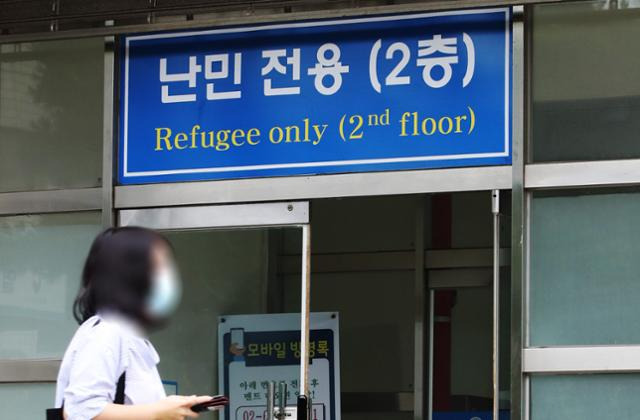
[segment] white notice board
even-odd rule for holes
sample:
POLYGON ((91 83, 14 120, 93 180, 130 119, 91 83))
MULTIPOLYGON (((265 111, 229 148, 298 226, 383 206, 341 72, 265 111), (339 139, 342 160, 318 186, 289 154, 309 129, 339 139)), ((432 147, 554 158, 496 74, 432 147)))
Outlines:
MULTIPOLYGON (((288 390, 287 395, 287 405, 295 406, 300 389, 300 313, 292 314, 238 315, 219 317, 218 338, 219 390, 230 398, 229 406, 221 413, 221 420, 265 420, 267 387, 269 381, 286 382, 288 390)), ((337 312, 312 313, 310 317, 310 337, 309 396, 312 400, 312 420, 340 420, 339 318, 337 312)))

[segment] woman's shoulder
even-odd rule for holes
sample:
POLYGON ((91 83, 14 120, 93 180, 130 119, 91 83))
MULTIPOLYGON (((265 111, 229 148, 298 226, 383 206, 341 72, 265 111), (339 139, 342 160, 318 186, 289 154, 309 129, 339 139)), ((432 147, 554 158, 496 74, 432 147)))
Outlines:
POLYGON ((94 348, 97 347, 108 349, 116 352, 120 352, 130 346, 128 336, 128 331, 119 324, 111 319, 96 315, 83 322, 79 328, 73 340, 76 342, 78 347, 82 347, 89 346, 94 348))
POLYGON ((85 353, 96 353, 108 357, 118 357, 126 366, 132 358, 143 359, 158 363, 159 357, 141 329, 137 325, 121 315, 110 313, 106 314, 99 314, 85 321, 79 328, 70 347, 71 352, 78 351, 85 353))
POLYGON ((129 364, 130 358, 130 354, 135 345, 127 330, 117 323, 112 320, 97 315, 85 321, 79 328, 71 342, 64 358, 63 363, 68 359, 70 364, 80 359, 88 357, 93 359, 114 360, 118 360, 120 365, 125 369, 129 364))
POLYGON ((69 374, 72 366, 80 361, 92 359, 96 362, 100 360, 118 360, 126 364, 128 357, 126 357, 128 344, 126 339, 122 333, 113 323, 103 321, 100 317, 96 315, 86 320, 79 326, 70 342, 64 355, 59 375, 59 378, 69 374))

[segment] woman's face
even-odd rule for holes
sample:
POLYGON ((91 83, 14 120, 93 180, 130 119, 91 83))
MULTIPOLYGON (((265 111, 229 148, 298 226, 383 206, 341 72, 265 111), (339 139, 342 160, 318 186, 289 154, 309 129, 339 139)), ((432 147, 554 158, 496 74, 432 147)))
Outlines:
POLYGON ((181 297, 182 288, 181 283, 171 250, 168 245, 162 242, 155 243, 151 250, 151 282, 146 311, 149 316, 154 319, 164 319, 169 317, 177 307, 181 297))
POLYGON ((166 243, 158 241, 152 246, 151 251, 151 270, 154 275, 161 270, 173 267, 175 265, 173 259, 172 253, 169 247, 166 243))

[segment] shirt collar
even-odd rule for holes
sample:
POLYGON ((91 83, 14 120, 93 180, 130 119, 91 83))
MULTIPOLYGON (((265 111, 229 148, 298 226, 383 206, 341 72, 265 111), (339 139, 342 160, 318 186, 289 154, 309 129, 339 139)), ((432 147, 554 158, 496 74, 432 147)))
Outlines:
POLYGON ((146 339, 147 336, 143 328, 136 322, 130 318, 117 312, 113 311, 106 310, 98 312, 98 317, 103 320, 107 322, 115 323, 126 332, 138 338, 146 339))
POLYGON ((119 313, 112 311, 102 311, 96 315, 106 322, 114 323, 126 333, 132 337, 131 344, 138 349, 138 353, 145 359, 149 366, 157 365, 161 359, 154 347, 149 340, 145 331, 138 323, 127 317, 119 313))

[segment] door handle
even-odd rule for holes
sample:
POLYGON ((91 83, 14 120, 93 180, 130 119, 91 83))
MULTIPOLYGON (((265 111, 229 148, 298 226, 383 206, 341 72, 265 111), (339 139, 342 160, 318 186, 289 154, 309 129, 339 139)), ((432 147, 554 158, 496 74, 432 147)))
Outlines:
POLYGON ((310 406, 308 397, 304 395, 299 395, 297 402, 297 420, 309 420, 310 416, 311 404, 310 406))
POLYGON ((275 417, 275 409, 274 405, 275 395, 275 383, 271 381, 268 382, 267 397, 267 414, 266 419, 269 420, 273 420, 275 417))
POLYGON ((278 418, 284 418, 286 412, 287 400, 287 386, 286 382, 280 382, 279 385, 279 407, 278 418))
POLYGON ((278 392, 276 393, 276 382, 269 380, 267 388, 267 399, 265 420, 311 420, 311 401, 305 394, 298 397, 296 406, 287 407, 287 399, 288 385, 283 381, 278 383, 278 392), (278 401, 276 408, 276 394, 278 401))

